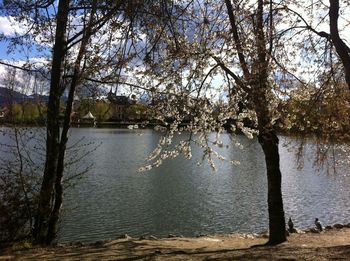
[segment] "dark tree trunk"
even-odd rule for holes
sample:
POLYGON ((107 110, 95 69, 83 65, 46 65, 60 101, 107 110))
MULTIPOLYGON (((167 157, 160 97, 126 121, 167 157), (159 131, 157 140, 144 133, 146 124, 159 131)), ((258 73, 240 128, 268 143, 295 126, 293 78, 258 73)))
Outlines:
POLYGON ((62 181, 64 170, 64 162, 66 150, 68 139, 68 132, 70 128, 71 120, 71 115, 73 107, 74 97, 75 92, 76 88, 79 83, 81 75, 81 63, 85 53, 87 44, 90 39, 92 32, 93 21, 96 13, 97 0, 94 0, 92 4, 92 8, 88 25, 84 30, 83 36, 77 57, 75 63, 73 76, 70 85, 68 97, 66 105, 64 120, 62 129, 61 138, 59 146, 58 159, 55 184, 55 189, 54 204, 52 212, 49 221, 47 237, 47 242, 52 242, 56 237, 58 230, 58 224, 60 212, 63 201, 63 192, 62 181))
POLYGON ((58 160, 57 167, 55 185, 55 190, 54 203, 51 215, 49 220, 47 236, 47 242, 52 242, 56 237, 58 230, 58 224, 60 212, 62 206, 63 200, 63 192, 62 181, 64 170, 64 161, 66 149, 66 145, 68 140, 68 133, 70 126, 70 115, 72 111, 72 107, 74 98, 74 93, 76 81, 72 81, 66 107, 64 122, 62 130, 61 139, 59 146, 58 160))
POLYGON ((267 178, 268 188, 268 203, 269 225, 269 238, 268 245, 275 245, 283 242, 287 240, 286 235, 286 228, 281 187, 282 175, 280 169, 279 145, 279 140, 272 124, 271 113, 268 107, 268 101, 266 96, 267 84, 267 70, 261 68, 260 72, 257 77, 260 81, 255 83, 253 91, 255 110, 257 114, 259 135, 258 133, 258 140, 264 152, 267 178))
POLYGON ((268 202, 269 224, 269 239, 268 244, 274 245, 286 241, 285 220, 281 188, 281 178, 280 163, 278 145, 278 138, 274 130, 270 130, 263 133, 259 134, 258 139, 261 145, 264 152, 266 166, 268 186, 268 202))
POLYGON ((61 80, 63 69, 63 63, 66 52, 66 31, 69 9, 69 0, 60 0, 58 5, 57 22, 55 37, 55 42, 53 50, 53 55, 51 73, 50 90, 47 117, 47 130, 46 153, 46 159, 43 179, 40 192, 37 214, 35 220, 33 235, 36 241, 41 244, 49 244, 47 236, 49 221, 52 209, 52 205, 54 201, 54 194, 58 160, 59 150, 59 115, 60 99, 62 91, 61 80))
POLYGON ((269 61, 267 58, 266 41, 264 29, 264 4, 263 0, 258 0, 256 31, 257 61, 253 63, 253 71, 252 84, 253 88, 252 93, 252 97, 257 115, 259 132, 258 139, 264 153, 266 166, 268 186, 268 203, 269 225, 269 240, 267 244, 272 245, 278 244, 286 241, 286 234, 285 221, 281 188, 281 178, 280 163, 278 143, 278 138, 273 127, 271 112, 268 105, 272 102, 267 98, 267 93, 271 93, 271 90, 268 79, 269 61))
MULTIPOLYGON (((266 48, 267 44, 264 29, 264 0, 257 0, 256 24, 253 24, 253 31, 256 42, 255 59, 253 59, 250 70, 248 69, 247 58, 244 53, 244 50, 241 44, 241 39, 238 31, 238 27, 234 13, 234 8, 230 0, 225 0, 231 27, 232 34, 243 75, 243 79, 241 80, 231 72, 237 84, 243 88, 247 93, 251 104, 257 114, 259 135, 258 138, 264 153, 267 172, 268 188, 268 203, 269 225, 269 239, 268 244, 277 244, 286 241, 285 223, 281 187, 281 175, 279 162, 278 139, 271 123, 271 113, 268 108, 271 101, 268 100, 267 93, 271 91, 268 80, 269 59, 266 58, 268 54, 272 52, 272 39, 269 40, 270 46, 269 52, 266 48), (246 86, 242 86, 245 82, 246 86)), ((273 30, 273 22, 270 20, 270 30, 273 30)), ((271 15, 270 19, 274 19, 271 15)))
POLYGON ((331 39, 340 58, 344 67, 345 77, 346 82, 349 88, 350 88, 350 49, 344 41, 340 38, 338 26, 339 10, 339 0, 330 0, 330 8, 329 12, 330 24, 330 31, 331 39))
MULTIPOLYGON (((74 74, 71 83, 65 111, 64 121, 62 129, 61 138, 59 145, 58 160, 57 165, 55 185, 55 189, 54 204, 52 212, 50 216, 48 228, 47 238, 48 242, 52 242, 55 238, 57 234, 58 228, 58 222, 61 208, 63 201, 63 194, 62 181, 64 170, 64 162, 66 150, 66 146, 68 141, 68 132, 70 128, 70 116, 72 112, 73 103, 74 99, 74 95, 78 79, 80 72, 80 67, 74 71, 74 74)), ((76 66, 80 66, 81 59, 76 62, 76 66)))

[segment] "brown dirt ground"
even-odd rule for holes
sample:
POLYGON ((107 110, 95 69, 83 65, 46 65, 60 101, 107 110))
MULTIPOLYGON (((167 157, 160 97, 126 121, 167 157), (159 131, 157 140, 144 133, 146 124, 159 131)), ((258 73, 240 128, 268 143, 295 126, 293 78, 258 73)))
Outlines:
POLYGON ((340 229, 333 229, 319 233, 304 233, 292 234, 288 237, 288 241, 277 246, 269 247, 265 246, 255 247, 253 246, 267 242, 265 236, 256 236, 239 234, 227 235, 209 236, 194 238, 167 238, 154 240, 122 239, 96 242, 92 244, 72 244, 46 248, 32 247, 28 244, 19 244, 0 250, 0 260, 103 260, 315 260, 319 261, 326 260, 350 260, 350 228, 344 228, 340 229))

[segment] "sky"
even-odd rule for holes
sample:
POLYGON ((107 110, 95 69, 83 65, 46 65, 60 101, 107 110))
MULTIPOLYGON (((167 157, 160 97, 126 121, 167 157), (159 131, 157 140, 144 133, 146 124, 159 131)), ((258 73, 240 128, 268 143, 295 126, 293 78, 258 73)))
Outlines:
MULTIPOLYGON (((0 34, 4 34, 6 36, 12 36, 16 33, 22 34, 25 30, 25 25, 20 23, 16 23, 12 17, 8 17, 0 16, 0 34)), ((5 41, 0 41, 0 60, 14 60, 25 59, 25 55, 17 51, 13 53, 7 54, 7 45, 5 41)), ((342 28, 344 24, 347 24, 348 29, 346 29, 342 34, 342 36, 349 44, 350 40, 350 27, 348 23, 350 23, 350 10, 341 9, 342 14, 339 20, 340 28, 342 28)), ((328 32, 328 24, 317 24, 317 30, 323 30, 328 32)), ((33 50, 32 56, 35 57, 41 54, 33 50)), ((0 0, 0 7, 2 3, 2 0, 0 0)), ((301 13, 301 10, 295 9, 301 13)), ((316 27, 316 24, 313 25, 316 27)))
MULTIPOLYGON (((2 34, 9 37, 14 35, 16 33, 22 34, 25 30, 25 24, 17 23, 10 17, 0 16, 0 34, 2 34)), ((7 50, 8 44, 4 41, 0 41, 0 61, 11 62, 16 63, 20 65, 28 58, 25 53, 17 50, 8 54, 7 50)), ((29 54, 29 59, 35 58, 36 61, 41 59, 37 59, 42 55, 34 49, 29 54)), ((350 26, 348 26, 349 29, 344 32, 342 36, 350 43, 350 26)), ((350 13, 348 14, 344 10, 341 11, 345 12, 342 16, 346 18, 345 20, 350 18, 350 13)), ((0 66, 0 77, 4 71, 4 66, 0 66)), ((327 32, 327 26, 323 26, 318 28, 324 30, 327 32)), ((2 0, 0 0, 0 5, 2 4, 2 0)), ((344 22, 344 18, 342 21, 344 22)), ((345 21, 348 22, 350 21, 345 21)))
MULTIPOLYGON (((0 16, 0 34, 2 34, 5 36, 10 37, 18 33, 20 34, 24 32, 24 27, 17 23, 14 23, 12 18, 8 17, 0 16)), ((24 56, 17 51, 13 53, 7 53, 7 49, 8 45, 5 41, 0 41, 0 59, 5 60, 13 60, 24 59, 24 56)))

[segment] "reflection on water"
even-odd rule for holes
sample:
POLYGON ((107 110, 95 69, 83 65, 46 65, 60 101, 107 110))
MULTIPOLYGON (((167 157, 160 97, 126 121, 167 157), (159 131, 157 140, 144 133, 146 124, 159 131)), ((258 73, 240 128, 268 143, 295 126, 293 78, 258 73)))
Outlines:
MULTIPOLYGON (((145 173, 138 173, 137 169, 143 165, 145 157, 153 150, 158 141, 159 135, 151 130, 81 129, 73 129, 72 140, 85 136, 93 141, 103 143, 100 147, 86 158, 86 162, 94 162, 94 168, 79 184, 67 192, 64 211, 60 241, 77 240, 88 241, 112 238, 125 233, 136 236, 147 234, 165 236, 171 233, 190 236, 202 234, 241 232, 256 232, 268 229, 265 166, 261 149, 256 140, 251 141, 241 137, 240 141, 244 146, 243 150, 234 147, 222 148, 221 153, 231 159, 238 159, 241 163, 238 167, 225 162, 217 162, 218 170, 214 174, 208 164, 198 166, 194 163, 202 156, 199 150, 193 149, 193 161, 186 160, 181 157, 167 161, 157 168, 145 173)), ((314 171, 311 163, 306 162, 304 170, 297 170, 293 153, 281 145, 281 166, 283 174, 283 189, 286 218, 292 216, 297 227, 312 227, 315 216, 325 223, 346 222, 350 211, 349 194, 350 177, 342 175, 336 176, 325 175, 314 171)), ((290 140, 282 136, 281 144, 290 140)), ((228 136, 223 137, 228 143, 228 136)))
MULTIPOLYGON (((304 166, 302 170, 297 170, 293 152, 289 152, 286 147, 280 146, 281 163, 281 167, 283 175, 283 192, 286 216, 293 216, 298 217, 296 224, 301 227, 312 226, 311 217, 319 217, 325 224, 331 224, 339 222, 349 222, 350 205, 349 201, 350 195, 349 184, 350 186, 350 173, 346 166, 339 166, 336 174, 329 174, 325 169, 321 171, 315 171, 313 163, 310 159, 312 154, 311 148, 312 144, 306 145, 306 157, 304 161, 304 166)), ((281 140, 285 142, 291 140, 283 136, 281 140)))
MULTIPOLYGON (((105 129, 81 128, 72 130, 70 144, 84 136, 86 142, 94 142, 101 145, 83 160, 82 165, 94 163, 94 167, 78 184, 66 191, 62 223, 59 240, 64 241, 82 240, 89 241, 112 238, 125 233, 134 236, 149 234, 165 236, 171 233, 189 236, 205 234, 240 232, 258 232, 268 229, 265 163, 261 148, 256 140, 248 140, 240 136, 239 141, 245 146, 242 150, 233 146, 220 148, 221 153, 229 159, 237 159, 242 163, 237 166, 217 161, 218 171, 213 173, 209 165, 205 163, 198 167, 196 163, 202 155, 200 150, 193 147, 193 160, 186 160, 182 157, 164 162, 160 167, 145 173, 138 173, 137 169, 144 164, 144 158, 155 148, 160 135, 151 130, 105 129)), ((304 169, 298 171, 293 152, 282 145, 288 142, 295 143, 291 138, 281 137, 280 148, 284 203, 286 218, 292 217, 296 227, 300 228, 313 226, 314 217, 318 217, 324 224, 340 222, 349 222, 350 207, 349 198, 350 175, 346 168, 337 175, 327 175, 322 172, 315 172, 310 161, 306 160, 304 169)), ((229 143, 229 135, 223 135, 224 142, 229 143)))

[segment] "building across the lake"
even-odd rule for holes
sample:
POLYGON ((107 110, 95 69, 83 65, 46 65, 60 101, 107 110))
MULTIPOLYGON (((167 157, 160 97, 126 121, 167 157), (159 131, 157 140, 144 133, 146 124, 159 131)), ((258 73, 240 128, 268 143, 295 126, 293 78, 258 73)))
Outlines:
POLYGON ((128 107, 132 104, 127 96, 119 95, 117 95, 111 91, 110 91, 107 96, 107 98, 110 103, 111 116, 111 120, 122 121, 127 120, 127 111, 128 107))

